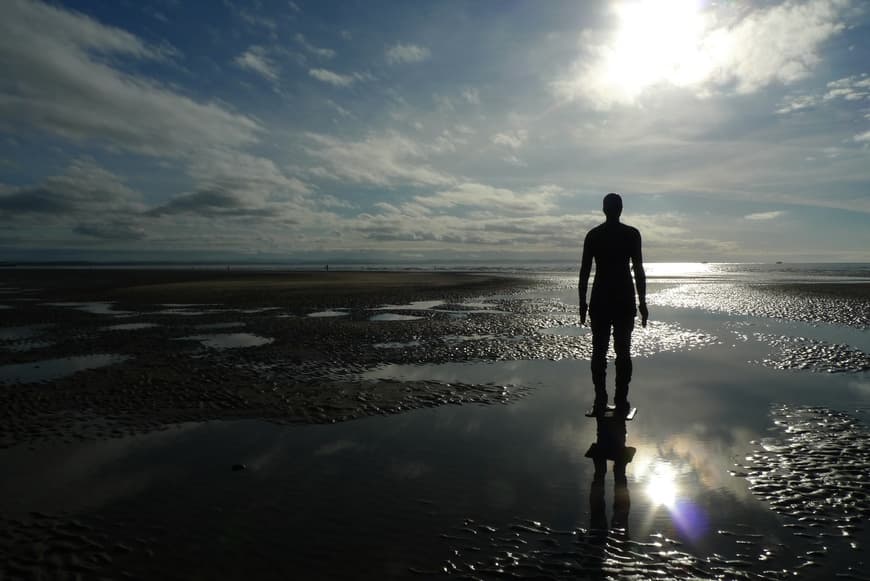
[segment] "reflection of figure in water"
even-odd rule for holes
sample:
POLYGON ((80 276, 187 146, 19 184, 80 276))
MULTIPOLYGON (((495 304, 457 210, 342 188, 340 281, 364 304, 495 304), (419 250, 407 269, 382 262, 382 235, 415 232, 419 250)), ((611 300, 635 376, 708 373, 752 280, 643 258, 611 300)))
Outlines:
POLYGON ((642 260, 641 237, 637 229, 619 222, 622 209, 622 199, 618 194, 610 193, 604 197, 603 206, 606 222, 588 231, 584 241, 578 287, 581 323, 585 324, 588 309, 593 338, 591 368, 595 393, 594 409, 596 413, 603 413, 607 405, 606 377, 607 353, 612 328, 614 341, 616 377, 615 403, 618 413, 628 412, 629 406, 627 398, 632 371, 630 356, 631 335, 637 310, 639 307, 643 326, 647 325, 648 313, 645 299, 646 283, 642 260), (594 258, 596 271, 589 306, 586 301, 588 282, 594 258), (629 260, 633 266, 635 275, 633 286, 629 260), (635 303, 635 285, 639 304, 635 303))
POLYGON ((628 538, 628 518, 630 506, 630 498, 627 485, 626 467, 633 459, 636 449, 632 447, 626 447, 626 426, 624 418, 600 418, 595 419, 597 424, 597 438, 585 455, 594 461, 594 474, 589 497, 591 517, 590 529, 596 532, 602 542, 608 537, 608 530, 605 505, 605 478, 608 460, 613 461, 614 497, 612 528, 619 530, 628 538))

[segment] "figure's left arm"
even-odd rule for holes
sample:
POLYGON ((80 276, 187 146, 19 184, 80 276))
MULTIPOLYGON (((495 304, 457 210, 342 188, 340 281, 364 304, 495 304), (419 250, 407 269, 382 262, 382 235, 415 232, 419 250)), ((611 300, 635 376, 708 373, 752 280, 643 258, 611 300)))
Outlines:
POLYGON ((646 278, 645 271, 643 266, 641 237, 638 230, 631 256, 638 299, 638 308, 640 312, 642 320, 642 326, 646 327, 649 315, 646 303, 646 278))
POLYGON ((578 298, 581 321, 581 325, 585 325, 587 312, 588 312, 587 295, 588 283, 591 272, 593 256, 591 236, 591 232, 587 234, 584 240, 578 283, 578 298))

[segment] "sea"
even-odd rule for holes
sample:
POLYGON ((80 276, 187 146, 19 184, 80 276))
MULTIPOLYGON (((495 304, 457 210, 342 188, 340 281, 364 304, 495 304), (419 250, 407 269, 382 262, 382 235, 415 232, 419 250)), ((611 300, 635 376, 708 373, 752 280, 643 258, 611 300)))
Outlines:
MULTIPOLYGON (((484 273, 515 275, 539 274, 548 275, 564 275, 579 272, 579 263, 575 261, 538 261, 508 262, 453 261, 449 262, 353 262, 323 263, 301 262, 236 262, 230 263, 208 262, 130 262, 108 263, 31 263, 8 266, 4 268, 36 269, 40 268, 104 269, 152 269, 266 271, 272 272, 289 271, 375 271, 409 272, 430 271, 484 273)), ((718 282, 870 282, 870 262, 649 262, 644 265, 647 278, 661 281, 673 279, 718 282)))

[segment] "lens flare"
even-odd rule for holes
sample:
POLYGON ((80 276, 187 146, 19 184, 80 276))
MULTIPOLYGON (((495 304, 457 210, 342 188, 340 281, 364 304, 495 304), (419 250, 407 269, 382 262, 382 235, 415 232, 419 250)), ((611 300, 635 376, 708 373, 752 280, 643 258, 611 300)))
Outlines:
POLYGON ((677 494, 676 475, 672 467, 666 464, 657 464, 651 468, 646 489, 646 493, 650 500, 654 506, 663 506, 671 510, 676 504, 677 494))

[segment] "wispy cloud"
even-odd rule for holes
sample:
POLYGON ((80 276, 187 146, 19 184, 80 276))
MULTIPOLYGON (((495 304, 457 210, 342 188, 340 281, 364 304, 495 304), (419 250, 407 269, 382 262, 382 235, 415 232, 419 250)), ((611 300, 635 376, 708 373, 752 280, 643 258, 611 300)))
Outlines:
POLYGON ((322 82, 338 87, 347 87, 359 81, 368 80, 372 77, 368 75, 358 73, 342 74, 322 68, 309 69, 309 75, 314 78, 322 82))
POLYGON ((468 88, 463 90, 461 94, 463 99, 470 104, 477 105, 481 104, 479 92, 476 88, 468 88))
POLYGON ((351 141, 320 134, 307 134, 311 143, 305 150, 321 165, 313 167, 309 170, 315 175, 348 182, 382 186, 415 185, 444 185, 452 182, 453 178, 426 165, 427 150, 415 141, 396 133, 392 132, 381 135, 371 135, 359 141, 351 141))
POLYGON ((428 48, 413 44, 405 44, 399 43, 386 49, 385 55, 386 59, 389 64, 400 64, 421 62, 430 58, 431 53, 428 48))
POLYGON ((234 63, 243 68, 247 69, 256 73, 271 81, 277 80, 278 76, 276 65, 268 58, 266 49, 261 46, 251 46, 243 53, 234 59, 234 63))
POLYGON ((483 209, 496 215, 505 214, 526 214, 539 215, 555 210, 557 199, 567 193, 559 186, 547 185, 523 192, 516 192, 506 188, 500 188, 478 183, 462 183, 453 188, 425 196, 415 196, 414 201, 421 206, 431 208, 453 208, 462 207, 483 209))
POLYGON ((768 212, 762 212, 749 214, 744 216, 744 219, 754 221, 767 221, 774 220, 781 217, 787 213, 784 211, 770 211, 768 212))
POLYGON ((862 73, 827 83, 827 90, 824 95, 824 100, 843 99, 847 101, 860 101, 870 99, 870 76, 866 73, 862 73))
POLYGON ((331 59, 336 56, 336 51, 329 48, 323 48, 315 46, 308 42, 304 35, 300 33, 297 33, 294 38, 306 51, 320 58, 331 59))
POLYGON ((522 147, 528 136, 528 132, 523 129, 497 133, 493 135, 491 140, 493 144, 507 147, 513 150, 516 150, 522 147))

